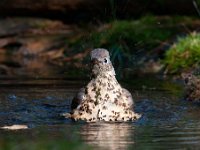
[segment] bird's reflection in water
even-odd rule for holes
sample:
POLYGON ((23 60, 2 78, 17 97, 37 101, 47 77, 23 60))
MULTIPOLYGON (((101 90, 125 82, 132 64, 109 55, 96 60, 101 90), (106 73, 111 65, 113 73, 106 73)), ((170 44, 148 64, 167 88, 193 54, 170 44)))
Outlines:
POLYGON ((84 126, 83 127, 80 132, 81 132, 82 137, 85 142, 96 147, 103 149, 115 150, 118 149, 122 150, 123 149, 127 149, 130 145, 134 143, 134 125, 130 123, 95 123, 93 124, 87 124, 84 126))

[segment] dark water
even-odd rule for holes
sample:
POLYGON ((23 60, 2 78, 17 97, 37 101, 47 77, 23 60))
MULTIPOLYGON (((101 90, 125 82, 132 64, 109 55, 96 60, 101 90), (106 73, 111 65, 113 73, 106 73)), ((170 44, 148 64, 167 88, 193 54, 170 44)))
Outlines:
POLYGON ((10 131, 0 130, 0 149, 41 149, 44 144, 51 145, 44 148, 43 149, 109 149, 113 150, 118 149, 122 150, 125 149, 192 149, 198 149, 200 145, 200 106, 188 103, 183 100, 169 91, 151 90, 135 90, 131 88, 129 90, 134 91, 133 96, 135 99, 135 110, 143 115, 142 118, 135 122, 123 123, 82 123, 73 122, 70 120, 62 118, 59 114, 71 111, 69 106, 72 98, 77 91, 84 83, 65 80, 53 81, 54 80, 16 81, 2 80, 0 86, 0 126, 15 124, 26 124, 31 128, 27 130, 10 131), (27 146, 23 144, 28 143, 27 146))

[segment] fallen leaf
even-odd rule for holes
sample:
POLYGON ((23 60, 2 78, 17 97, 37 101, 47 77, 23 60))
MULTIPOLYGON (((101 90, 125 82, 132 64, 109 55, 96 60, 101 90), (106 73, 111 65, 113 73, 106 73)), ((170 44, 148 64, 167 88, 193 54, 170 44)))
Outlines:
POLYGON ((1 127, 1 129, 14 130, 27 129, 28 129, 28 126, 26 125, 10 125, 12 126, 7 126, 1 127))

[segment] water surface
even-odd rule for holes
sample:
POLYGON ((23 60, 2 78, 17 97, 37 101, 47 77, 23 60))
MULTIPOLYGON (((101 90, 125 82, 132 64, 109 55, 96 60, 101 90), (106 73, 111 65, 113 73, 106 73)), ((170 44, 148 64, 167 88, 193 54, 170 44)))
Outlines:
POLYGON ((30 149, 42 149, 42 145, 48 144, 50 146, 45 149, 109 149, 113 150, 120 149, 188 149, 198 149, 200 145, 200 123, 199 119, 200 115, 200 110, 199 106, 185 101, 180 97, 169 91, 163 90, 143 90, 130 87, 128 88, 132 93, 135 100, 135 111, 142 114, 142 118, 135 122, 119 123, 92 123, 74 122, 68 119, 64 119, 59 114, 70 111, 70 107, 71 100, 80 87, 81 87, 88 81, 58 80, 51 79, 47 80, 13 80, 5 79, 1 81, 0 88, 0 126, 16 124, 26 124, 31 128, 27 130, 10 131, 0 130, 0 145, 1 149, 26 149, 27 147, 30 149))

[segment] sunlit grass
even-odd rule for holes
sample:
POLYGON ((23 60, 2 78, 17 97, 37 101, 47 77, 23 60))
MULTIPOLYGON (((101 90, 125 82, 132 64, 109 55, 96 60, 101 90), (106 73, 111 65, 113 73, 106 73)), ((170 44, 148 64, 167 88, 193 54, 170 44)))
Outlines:
POLYGON ((167 69, 168 73, 177 73, 182 70, 185 69, 190 69, 199 65, 200 61, 200 34, 195 32, 194 32, 185 37, 179 38, 177 43, 176 43, 167 51, 165 61, 164 59, 164 63, 167 65, 167 69))

